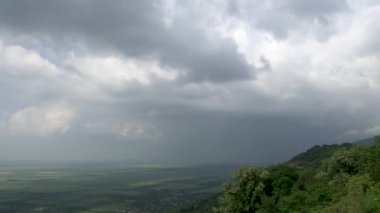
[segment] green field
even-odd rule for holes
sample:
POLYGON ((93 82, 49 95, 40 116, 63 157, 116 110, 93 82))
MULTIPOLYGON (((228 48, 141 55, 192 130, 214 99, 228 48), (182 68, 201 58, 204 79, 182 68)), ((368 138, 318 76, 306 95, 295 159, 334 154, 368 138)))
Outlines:
POLYGON ((148 165, 131 166, 117 165, 105 165, 99 166, 89 165, 73 166, 42 166, 38 167, 0 166, 0 212, 173 212, 219 193, 222 189, 223 182, 230 178, 235 167, 228 166, 194 166, 190 167, 180 166, 148 165))

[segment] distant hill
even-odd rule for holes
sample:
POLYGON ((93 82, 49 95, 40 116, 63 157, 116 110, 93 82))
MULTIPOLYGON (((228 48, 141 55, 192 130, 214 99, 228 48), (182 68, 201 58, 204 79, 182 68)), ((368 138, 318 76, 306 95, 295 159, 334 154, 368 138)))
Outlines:
POLYGON ((375 141, 373 137, 371 138, 364 139, 350 143, 337 144, 327 145, 318 145, 314 146, 302 153, 297 155, 285 163, 288 163, 300 166, 311 166, 316 168, 320 166, 321 165, 323 160, 331 157, 335 152, 336 151, 340 149, 348 149, 355 145, 373 145, 375 141))
POLYGON ((353 146, 353 144, 349 143, 345 143, 339 145, 335 144, 329 145, 318 145, 314 146, 306 151, 302 153, 297 155, 285 163, 287 163, 300 166, 311 166, 316 168, 320 166, 321 165, 323 160, 331 157, 337 150, 342 149, 349 148, 353 146))
POLYGON ((354 142, 354 144, 363 145, 372 145, 376 142, 375 141, 374 137, 372 137, 370 138, 364 139, 354 142))

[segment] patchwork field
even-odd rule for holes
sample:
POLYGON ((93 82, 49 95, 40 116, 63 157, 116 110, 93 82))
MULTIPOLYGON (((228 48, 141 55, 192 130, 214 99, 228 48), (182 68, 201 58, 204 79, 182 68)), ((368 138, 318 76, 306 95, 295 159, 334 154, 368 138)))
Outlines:
POLYGON ((188 167, 153 165, 132 166, 110 165, 99 166, 89 165, 75 166, 48 166, 40 167, 0 166, 0 212, 129 212, 175 212, 182 208, 214 195, 221 191, 222 183, 232 176, 232 170, 237 167, 227 166, 200 166, 188 167))

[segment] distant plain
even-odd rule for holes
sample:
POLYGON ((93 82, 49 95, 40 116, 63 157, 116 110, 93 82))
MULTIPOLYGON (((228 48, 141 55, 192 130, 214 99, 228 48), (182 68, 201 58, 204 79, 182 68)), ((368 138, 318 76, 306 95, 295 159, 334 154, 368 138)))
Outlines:
POLYGON ((231 175, 236 166, 185 166, 151 165, 86 165, 34 166, 0 166, 0 212, 174 212, 221 192, 223 184, 231 175))

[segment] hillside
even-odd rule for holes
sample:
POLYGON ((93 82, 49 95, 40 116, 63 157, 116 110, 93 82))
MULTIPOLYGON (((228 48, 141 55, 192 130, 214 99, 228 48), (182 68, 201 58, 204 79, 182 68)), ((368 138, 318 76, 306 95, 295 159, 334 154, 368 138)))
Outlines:
POLYGON ((284 163, 266 168, 262 168, 254 166, 239 169, 232 180, 225 184, 224 192, 218 198, 214 198, 189 208, 185 212, 265 212, 269 213, 274 212, 346 212, 380 212, 380 136, 373 139, 367 139, 352 143, 346 143, 338 145, 331 145, 315 146, 284 163))
POLYGON ((366 138, 368 139, 364 139, 354 142, 354 144, 363 145, 373 145, 375 142, 375 138, 366 138))
POLYGON ((335 144, 329 145, 317 145, 310 148, 304 152, 299 154, 292 158, 288 161, 285 163, 293 164, 299 166, 308 166, 317 167, 321 166, 323 160, 330 158, 337 150, 345 149, 349 149, 356 145, 373 145, 375 142, 374 138, 367 138, 361 140, 350 143, 335 144))
POLYGON ((354 144, 348 143, 337 145, 338 144, 329 145, 321 145, 323 146, 318 145, 314 146, 306 151, 294 157, 287 162, 287 163, 301 166, 311 166, 316 168, 320 166, 321 165, 323 160, 330 158, 337 150, 344 149, 348 149, 355 145, 354 144))

